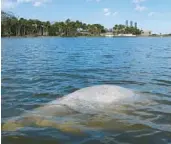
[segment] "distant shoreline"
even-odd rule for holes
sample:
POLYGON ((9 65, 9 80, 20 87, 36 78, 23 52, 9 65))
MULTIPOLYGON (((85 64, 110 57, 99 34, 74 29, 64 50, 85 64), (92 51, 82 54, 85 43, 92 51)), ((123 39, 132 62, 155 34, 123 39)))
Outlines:
POLYGON ((52 37, 67 38, 72 38, 87 37, 97 37, 112 38, 121 38, 119 37, 126 38, 137 38, 141 37, 144 38, 142 37, 146 38, 144 37, 148 38, 153 37, 157 37, 155 38, 160 37, 162 38, 165 37, 163 38, 167 37, 171 37, 171 36, 115 36, 111 37, 101 36, 1 36, 1 38, 38 38, 43 37, 41 38, 48 37, 52 37))

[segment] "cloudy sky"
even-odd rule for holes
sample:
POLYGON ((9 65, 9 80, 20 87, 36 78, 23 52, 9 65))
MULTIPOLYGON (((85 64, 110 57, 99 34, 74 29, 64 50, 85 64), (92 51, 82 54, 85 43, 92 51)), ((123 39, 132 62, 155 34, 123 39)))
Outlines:
POLYGON ((110 28, 114 26, 112 25, 119 24, 125 24, 125 20, 131 20, 138 23, 138 27, 147 30, 151 30, 155 33, 171 33, 171 0, 1 0, 1 6, 3 10, 13 12, 16 16, 20 17, 38 19, 45 21, 48 20, 52 22, 56 21, 60 21, 69 18, 73 20, 80 20, 87 23, 99 23, 104 25, 105 27, 110 28))

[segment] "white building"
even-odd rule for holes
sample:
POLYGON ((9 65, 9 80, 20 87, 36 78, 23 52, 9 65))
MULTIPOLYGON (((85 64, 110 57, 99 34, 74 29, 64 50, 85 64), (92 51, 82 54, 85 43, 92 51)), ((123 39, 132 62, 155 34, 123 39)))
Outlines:
POLYGON ((119 34, 116 36, 120 36, 129 37, 135 37, 137 35, 129 34, 119 34))
POLYGON ((105 33, 100 35, 102 36, 109 37, 113 37, 113 35, 114 37, 113 32, 107 32, 105 33))
POLYGON ((146 30, 144 31, 142 31, 141 35, 144 36, 150 36, 152 33, 152 31, 146 30))

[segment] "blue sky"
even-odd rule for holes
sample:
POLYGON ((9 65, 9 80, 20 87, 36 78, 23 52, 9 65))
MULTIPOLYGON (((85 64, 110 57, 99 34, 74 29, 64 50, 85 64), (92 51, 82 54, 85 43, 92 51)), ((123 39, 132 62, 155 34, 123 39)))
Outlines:
POLYGON ((9 11, 13 12, 16 16, 20 17, 38 19, 45 21, 49 20, 50 22, 66 20, 68 18, 75 20, 80 20, 87 23, 99 23, 103 25, 108 28, 112 28, 116 24, 125 24, 125 20, 131 20, 138 23, 138 27, 147 30, 151 30, 155 33, 171 33, 171 0, 1 0, 2 6, 1 4, 3 10, 9 11))

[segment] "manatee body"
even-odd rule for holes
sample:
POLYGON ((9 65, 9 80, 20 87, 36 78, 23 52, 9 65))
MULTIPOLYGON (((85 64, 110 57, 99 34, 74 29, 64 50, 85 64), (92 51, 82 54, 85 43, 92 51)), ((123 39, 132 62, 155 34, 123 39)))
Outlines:
POLYGON ((48 103, 48 105, 52 106, 53 105, 67 106, 69 108, 75 111, 82 113, 97 113, 104 110, 105 113, 105 109, 113 108, 118 105, 120 106, 120 105, 128 102, 129 103, 134 100, 138 98, 137 97, 136 93, 128 89, 122 87, 111 85, 97 85, 99 86, 94 86, 81 89, 77 91, 67 95, 60 99, 48 103))
POLYGON ((22 115, 12 120, 6 122, 2 127, 2 131, 14 131, 23 127, 29 126, 50 127, 56 128, 62 131, 69 132, 76 132, 80 133, 81 130, 77 126, 82 123, 87 126, 93 127, 100 126, 104 125, 104 122, 112 120, 104 115, 109 115, 114 112, 118 110, 119 111, 122 106, 134 101, 138 98, 135 92, 128 89, 117 86, 111 85, 100 85, 96 86, 84 88, 48 103, 44 107, 37 108, 30 112, 22 115), (86 114, 90 114, 94 116, 86 120, 86 121, 82 119, 83 115, 85 116, 86 114))

